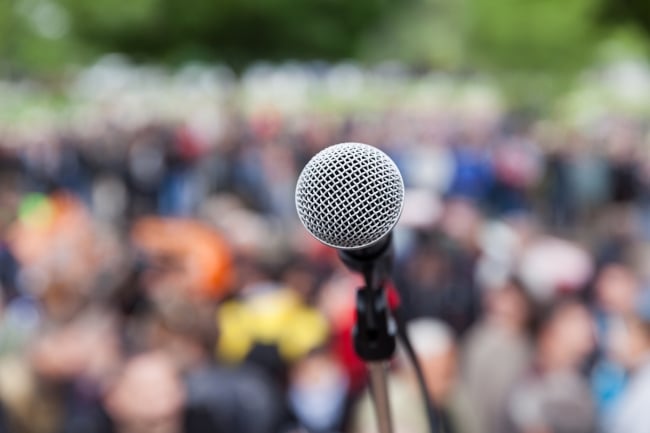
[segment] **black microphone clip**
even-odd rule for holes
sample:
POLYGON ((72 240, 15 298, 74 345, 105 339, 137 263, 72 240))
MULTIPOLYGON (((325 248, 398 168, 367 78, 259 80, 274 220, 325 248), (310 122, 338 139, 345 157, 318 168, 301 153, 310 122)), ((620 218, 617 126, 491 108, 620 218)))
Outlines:
POLYGON ((355 250, 339 250, 339 256, 343 262, 350 270, 361 273, 364 277, 365 286, 358 289, 356 299, 356 311, 357 321, 353 333, 355 351, 361 359, 368 362, 389 360, 394 353, 396 345, 396 326, 389 308, 384 285, 389 276, 393 259, 392 234, 390 233, 380 241, 368 247, 355 250))
POLYGON ((392 232, 389 232, 385 237, 370 246, 359 249, 338 250, 339 257, 346 266, 351 270, 362 274, 367 288, 376 289, 382 289, 383 285, 390 275, 393 259, 392 236, 392 232))

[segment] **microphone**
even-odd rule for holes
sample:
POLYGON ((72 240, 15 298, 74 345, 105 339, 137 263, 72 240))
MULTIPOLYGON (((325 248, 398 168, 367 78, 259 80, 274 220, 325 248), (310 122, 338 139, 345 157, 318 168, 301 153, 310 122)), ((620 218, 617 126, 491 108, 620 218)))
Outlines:
POLYGON ((364 275, 366 285, 357 291, 356 315, 357 319, 353 334, 355 352, 359 357, 368 363, 379 430, 383 433, 392 432, 385 365, 381 362, 389 361, 394 352, 396 332, 400 334, 418 376, 418 381, 427 406, 427 413, 431 430, 436 433, 439 418, 436 408, 428 396, 423 374, 407 335, 404 320, 393 321, 383 288, 392 260, 392 230, 397 223, 402 211, 405 193, 403 179, 396 165, 385 153, 370 145, 359 143, 341 143, 326 148, 315 155, 302 170, 296 186, 295 200, 298 217, 310 234, 324 244, 336 248, 342 261, 351 269, 364 275))
POLYGON ((337 249, 341 259, 349 268, 363 274, 366 284, 356 292, 356 324, 353 331, 353 345, 358 356, 368 363, 369 375, 379 430, 383 433, 392 433, 386 365, 395 351, 396 326, 391 316, 384 289, 384 281, 388 276, 392 258, 391 231, 398 221, 403 207, 404 197, 404 186, 402 177, 396 165, 385 153, 374 147, 360 143, 341 143, 324 149, 318 153, 306 164, 298 179, 295 198, 298 215, 305 228, 319 241, 337 249))
POLYGON ((387 275, 392 259, 391 231, 398 221, 402 211, 404 200, 404 183, 396 164, 382 151, 370 145, 359 143, 341 143, 326 148, 318 153, 306 164, 299 177, 296 188, 295 201, 299 218, 310 234, 324 244, 338 249, 342 261, 353 270, 363 273, 369 286, 376 287, 387 275))

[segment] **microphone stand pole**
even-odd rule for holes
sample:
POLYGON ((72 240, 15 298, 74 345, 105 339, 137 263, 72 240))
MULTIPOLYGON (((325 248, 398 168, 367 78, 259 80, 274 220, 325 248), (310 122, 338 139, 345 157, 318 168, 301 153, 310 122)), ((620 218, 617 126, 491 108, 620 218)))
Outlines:
POLYGON ((369 372, 370 387, 378 426, 379 433, 393 433, 387 379, 387 371, 396 346, 396 333, 397 329, 388 305, 384 283, 392 258, 390 234, 384 242, 363 251, 340 251, 340 256, 343 262, 351 269, 363 274, 365 281, 365 286, 358 289, 356 299, 356 324, 353 334, 355 352, 365 362, 369 372))
POLYGON ((392 423, 387 385, 387 372, 386 374, 387 365, 382 362, 368 362, 367 365, 369 370, 370 380, 370 384, 372 391, 372 396, 375 409, 379 433, 392 433, 392 423))

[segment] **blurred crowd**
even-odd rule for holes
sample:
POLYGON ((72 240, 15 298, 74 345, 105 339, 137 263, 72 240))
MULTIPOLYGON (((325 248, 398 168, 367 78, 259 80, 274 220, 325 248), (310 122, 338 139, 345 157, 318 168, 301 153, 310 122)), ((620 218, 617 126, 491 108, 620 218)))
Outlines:
MULTIPOLYGON (((403 174, 407 191, 403 214, 394 234, 395 258, 393 280, 432 400, 440 407, 445 433, 646 433, 650 431, 650 220, 650 124, 637 118, 607 115, 583 128, 563 126, 530 113, 482 109, 465 110, 385 109, 336 114, 325 112, 286 113, 267 105, 250 112, 229 107, 219 119, 219 134, 201 134, 188 122, 150 121, 139 125, 94 119, 93 125, 67 125, 39 134, 0 134, 0 432, 25 433, 205 433, 369 433, 377 430, 366 387, 366 368, 353 351, 354 295, 362 281, 340 264, 336 252, 311 238, 295 216, 294 187, 301 168, 320 148, 352 140, 378 146, 393 158, 403 174)), ((389 387, 396 433, 429 432, 415 373, 400 349, 390 369, 389 387)))

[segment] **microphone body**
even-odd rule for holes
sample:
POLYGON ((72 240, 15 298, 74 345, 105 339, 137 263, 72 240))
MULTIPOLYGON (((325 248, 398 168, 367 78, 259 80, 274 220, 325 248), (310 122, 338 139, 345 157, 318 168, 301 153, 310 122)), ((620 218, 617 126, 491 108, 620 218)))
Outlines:
POLYGON ((377 287, 387 278, 392 259, 391 231, 399 219, 403 207, 404 195, 403 179, 395 163, 381 150, 363 143, 341 143, 324 149, 315 155, 302 170, 297 183, 295 200, 299 218, 307 230, 320 242, 338 249, 340 258, 351 270, 362 273, 369 287, 377 287))
POLYGON ((360 143, 341 143, 324 149, 315 155, 306 165, 302 171, 297 182, 295 200, 299 218, 308 231, 321 242, 338 249, 355 250, 370 246, 388 234, 397 222, 402 210, 404 198, 404 186, 402 177, 396 165, 385 153, 374 147, 360 143))

